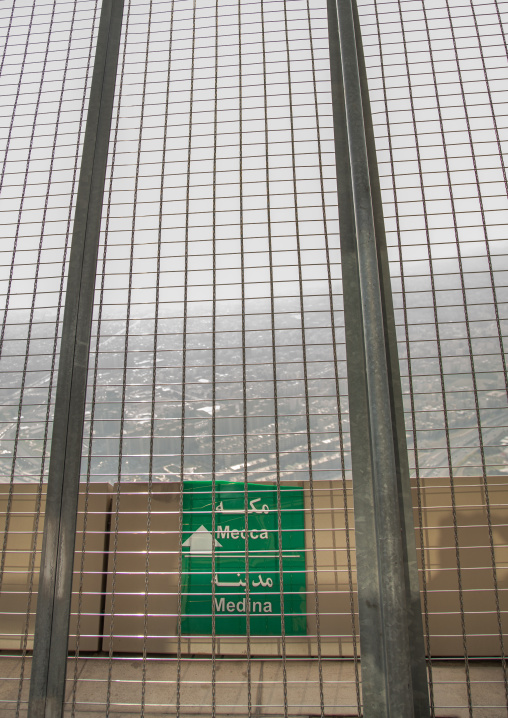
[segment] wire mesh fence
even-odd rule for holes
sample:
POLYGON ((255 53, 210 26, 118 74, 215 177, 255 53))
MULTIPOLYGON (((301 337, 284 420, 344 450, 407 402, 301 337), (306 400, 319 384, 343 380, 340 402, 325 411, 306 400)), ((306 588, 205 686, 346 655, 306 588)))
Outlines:
MULTIPOLYGON (((301 0, 262 2, 126 0, 102 220, 90 357, 65 705, 69 715, 362 715, 348 401, 341 269, 326 3, 301 0)), ((506 8, 492 0, 370 2, 359 5, 386 225, 411 468, 432 714, 438 716, 505 716, 508 697, 504 636, 507 594, 506 486, 507 394, 505 335, 507 180, 503 154, 506 131, 503 76, 506 65, 506 8)), ((3 115, 1 284, 4 311, 0 341, 2 381, 0 498, 4 532, 1 568, 0 715, 26 715, 48 465, 68 255, 100 6, 93 0, 16 2, 1 8, 3 115)))

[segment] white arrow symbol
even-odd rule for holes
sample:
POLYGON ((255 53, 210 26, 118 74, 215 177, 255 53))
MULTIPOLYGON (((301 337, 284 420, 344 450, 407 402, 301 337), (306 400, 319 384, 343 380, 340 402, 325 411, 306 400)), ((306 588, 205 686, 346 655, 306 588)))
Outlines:
MULTIPOLYGON (((212 553, 212 547, 213 537, 210 531, 208 531, 202 524, 186 541, 182 543, 182 547, 189 547, 189 553, 210 554, 212 553)), ((215 538, 215 547, 223 547, 215 538)))

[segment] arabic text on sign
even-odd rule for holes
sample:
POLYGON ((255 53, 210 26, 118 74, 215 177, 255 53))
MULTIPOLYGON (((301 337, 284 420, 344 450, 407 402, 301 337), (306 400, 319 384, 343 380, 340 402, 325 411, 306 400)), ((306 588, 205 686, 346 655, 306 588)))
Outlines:
MULTIPOLYGON (((263 504, 259 509, 256 505, 262 498, 252 499, 249 503, 251 509, 246 512, 249 514, 255 513, 256 514, 269 514, 269 508, 267 504, 263 504)), ((220 513, 229 514, 240 514, 245 515, 245 509, 225 509, 223 505, 223 500, 216 506, 216 512, 220 513)))
MULTIPOLYGON (((239 580, 231 582, 223 581, 219 581, 217 574, 214 574, 214 578, 212 582, 219 587, 246 587, 246 581, 241 579, 239 572, 238 574, 239 580)), ((259 573, 257 583, 255 579, 251 581, 251 585, 256 588, 258 587, 269 588, 273 587, 273 579, 269 576, 265 581, 259 573)))

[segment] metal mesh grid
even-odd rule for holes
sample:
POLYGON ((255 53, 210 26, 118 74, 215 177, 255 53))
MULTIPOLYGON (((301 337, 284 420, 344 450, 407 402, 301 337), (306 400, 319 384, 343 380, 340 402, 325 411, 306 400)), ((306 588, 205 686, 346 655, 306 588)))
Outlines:
MULTIPOLYGON (((318 549, 314 480, 342 477, 345 469, 343 429, 336 402, 344 390, 344 345, 329 342, 342 324, 330 100, 323 92, 329 73, 326 49, 327 27, 324 7, 246 4, 203 7, 154 3, 127 5, 111 150, 109 181, 93 338, 96 343, 87 478, 113 481, 108 589, 103 649, 109 654, 103 683, 94 686, 94 700, 107 712, 121 709, 125 698, 124 666, 117 649, 141 653, 140 709, 158 707, 155 649, 177 654, 164 664, 168 706, 179 712, 196 711, 194 670, 206 671, 211 686, 206 709, 215 715, 233 709, 249 713, 279 705, 285 715, 306 704, 298 690, 302 651, 316 654, 305 662, 310 711, 335 702, 328 694, 340 685, 330 673, 323 675, 322 640, 333 656, 341 639, 351 644, 352 576, 348 525, 342 526, 345 586, 337 584, 331 592, 344 594, 345 635, 334 639, 335 628, 322 638, 316 608, 310 643, 284 635, 284 619, 274 658, 266 665, 261 656, 274 653, 274 640, 251 636, 248 618, 245 637, 220 638, 215 635, 215 587, 212 583, 212 635, 187 638, 174 614, 181 614, 182 566, 167 570, 173 552, 161 542, 161 528, 173 542, 181 530, 182 505, 176 502, 161 525, 160 489, 169 481, 212 480, 212 504, 217 480, 260 481, 276 487, 279 523, 276 532, 281 539, 280 486, 292 481, 306 482, 309 543, 307 547, 308 599, 316 602, 318 571, 327 571, 326 560, 318 564, 318 549), (156 553, 167 552, 165 602, 155 603, 152 585, 159 568, 156 553), (231 655, 245 655, 245 678, 222 680, 231 655), (139 525, 145 537, 133 545, 139 529, 127 530, 125 520, 135 505, 133 498, 143 502, 139 525), (124 620, 138 589, 145 592, 142 623, 124 620), (125 559, 134 546, 146 555, 146 565, 138 564, 139 588, 125 559), (198 665, 188 659, 194 651, 210 656, 198 665), (271 699, 262 695, 273 684, 281 687, 271 699), (277 671, 269 680, 262 671, 277 671)), ((76 688, 78 706, 88 702, 85 673, 76 688)), ((354 711, 358 700, 353 673, 351 703, 354 711)), ((220 521, 212 511, 212 534, 220 521)), ((276 569, 282 577, 282 556, 276 569)))
MULTIPOLYGON (((356 714, 361 708, 356 619, 346 375, 325 3, 302 2, 232 3, 149 2, 126 3, 107 182, 90 363, 71 644, 77 650, 67 672, 70 715, 111 715, 124 711, 256 715, 356 714), (289 485, 304 485, 307 638, 281 635, 264 641, 250 634, 249 616, 244 637, 188 636, 182 630, 182 560, 179 542, 184 526, 182 483, 211 480, 212 506, 221 480, 273 486, 279 539, 283 536, 281 493, 289 485)), ((507 51, 498 3, 460 2, 359 3, 383 196, 406 406, 420 556, 432 707, 437 715, 505 716, 507 689, 503 634, 506 595, 505 483, 506 369, 503 344, 506 177, 502 155, 505 127, 501 79, 507 51), (500 658, 500 666, 476 663, 477 656, 500 658)), ((26 606, 14 612, 30 616, 48 442, 67 246, 97 14, 93 1, 66 8, 36 3, 5 8, 6 48, 2 61, 9 101, 3 195, 12 246, 3 245, 6 310, 2 333, 5 409, 15 412, 4 420, 6 525, 2 572, 19 550, 9 545, 21 532, 28 537, 26 606), (14 508, 19 481, 29 481, 30 510, 14 508), (35 523, 18 531, 11 519, 18 514, 35 523)), ((31 627, 25 618, 20 634, 21 666, 4 661, 14 688, 4 694, 5 714, 22 713, 31 627)), ((213 625, 216 621, 215 584, 211 584, 213 625)), ((211 511, 213 535, 221 518, 211 511)), ((248 523, 248 493, 244 493, 244 514, 248 523)))
POLYGON ((506 174, 502 142, 506 116, 498 77, 507 55, 501 10, 497 3, 444 2, 430 3, 360 3, 360 8, 382 186, 397 319, 400 330, 401 369, 405 380, 407 423, 418 510, 427 641, 427 652, 432 651, 432 633, 463 643, 465 689, 470 716, 477 699, 473 694, 468 656, 476 653, 472 613, 482 616, 483 629, 492 636, 491 652, 500 656, 506 691, 506 671, 503 632, 505 558, 500 551, 504 521, 502 513, 505 466, 506 366, 503 332, 505 269, 506 174), (440 501, 451 507, 451 514, 441 524, 439 540, 431 539, 423 506, 432 486, 442 486, 440 501), (492 601, 479 605, 480 592, 491 591, 492 601), (438 573, 434 569, 436 542, 441 552, 438 573), (455 590, 454 602, 446 601, 441 590, 455 590), (483 560, 474 555, 475 546, 484 546, 483 560), (429 477, 448 477, 447 481, 429 481, 429 477), (484 568, 482 575, 473 575, 476 566, 484 568))
POLYGON ((0 339, 2 382, 1 438, 1 518, 3 533, 0 575, 2 624, 1 637, 3 689, 0 700, 0 714, 23 714, 26 705, 36 604, 47 475, 67 263, 88 95, 88 87, 94 51, 98 5, 94 2, 55 3, 7 3, 1 8, 2 44, 0 67, 2 94, 2 166, 0 178, 2 238, 0 250, 2 319, 0 339))

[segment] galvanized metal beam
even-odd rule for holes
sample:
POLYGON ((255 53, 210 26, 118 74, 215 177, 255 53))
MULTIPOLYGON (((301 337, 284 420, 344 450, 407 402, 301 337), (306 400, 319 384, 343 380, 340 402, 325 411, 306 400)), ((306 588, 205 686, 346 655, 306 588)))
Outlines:
POLYGON ((338 190, 352 453, 359 602, 363 705, 365 718, 429 717, 429 705, 410 490, 400 379, 381 201, 364 61, 358 19, 353 0, 328 0, 329 38, 338 190))
POLYGON ((389 385, 394 436, 401 529, 405 574, 406 598, 415 718, 425 718, 430 715, 429 695, 419 577, 415 537, 415 530, 402 392, 391 284, 376 150, 365 63, 357 7, 353 4, 356 39, 370 176, 371 189, 381 286, 385 336, 388 360, 389 385))
POLYGON ((32 718, 60 718, 63 714, 73 567, 89 351, 101 217, 124 0, 103 0, 90 94, 77 197, 65 303, 47 493, 43 545, 38 595, 28 714, 32 718))

